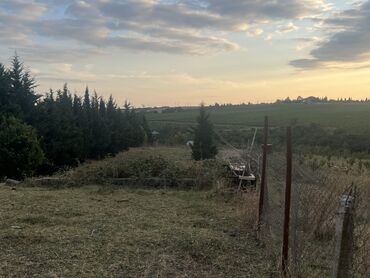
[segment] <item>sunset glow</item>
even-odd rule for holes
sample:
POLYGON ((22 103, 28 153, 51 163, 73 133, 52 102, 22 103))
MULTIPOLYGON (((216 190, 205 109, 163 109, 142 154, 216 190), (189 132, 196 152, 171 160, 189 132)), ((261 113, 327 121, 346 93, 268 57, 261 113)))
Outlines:
POLYGON ((370 82, 370 1, 281 0, 277 1, 239 0, 228 1, 218 0, 94 0, 88 1, 66 0, 2 0, 0 4, 0 56, 2 61, 9 62, 15 51, 32 71, 39 85, 38 92, 47 92, 50 88, 57 89, 68 83, 70 90, 82 94, 86 85, 107 97, 111 94, 121 103, 128 99, 137 106, 182 105, 193 105, 201 102, 212 103, 271 102, 279 98, 315 95, 333 98, 365 98, 369 96, 370 82))

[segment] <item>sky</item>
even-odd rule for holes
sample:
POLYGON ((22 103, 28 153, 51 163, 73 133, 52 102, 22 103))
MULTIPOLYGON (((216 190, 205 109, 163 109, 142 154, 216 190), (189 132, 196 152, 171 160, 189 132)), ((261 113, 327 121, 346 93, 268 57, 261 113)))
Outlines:
POLYGON ((370 97, 370 1, 283 0, 68 0, 0 0, 0 62, 8 66, 15 51, 36 79, 38 84, 37 91, 41 93, 61 88, 65 82, 72 93, 82 94, 86 86, 107 98, 111 93, 119 104, 128 100, 137 107, 194 105, 203 101, 207 104, 222 103, 272 102, 279 98, 306 96, 312 95, 333 98, 352 98, 357 99, 370 97))

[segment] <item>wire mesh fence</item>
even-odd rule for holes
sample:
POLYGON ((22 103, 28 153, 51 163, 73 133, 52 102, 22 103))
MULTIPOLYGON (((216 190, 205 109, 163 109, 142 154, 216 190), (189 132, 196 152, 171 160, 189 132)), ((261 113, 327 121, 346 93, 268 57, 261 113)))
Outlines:
MULTIPOLYGON (((333 167, 310 167, 310 162, 298 157, 294 160, 292 176, 293 182, 291 200, 289 242, 289 276, 294 277, 333 277, 333 268, 335 264, 336 230, 337 214, 340 197, 348 195, 351 188, 356 188, 353 216, 353 223, 354 227, 351 252, 351 265, 349 271, 351 277, 370 277, 369 271, 370 261, 370 227, 369 208, 370 196, 369 192, 370 185, 368 173, 364 172, 360 175, 355 171, 346 171, 333 167)), ((277 267, 281 267, 281 255, 283 242, 284 197, 286 177, 286 159, 284 153, 273 153, 268 156, 266 184, 264 200, 265 205, 263 212, 263 222, 260 233, 260 239, 266 246, 269 254, 276 262, 277 267)))
MULTIPOLYGON (((285 193, 287 174, 287 163, 286 150, 282 149, 277 152, 271 152, 271 147, 265 139, 261 148, 250 147, 243 151, 231 145, 224 139, 226 145, 231 147, 233 155, 244 161, 254 172, 260 182, 258 206, 258 218, 256 227, 258 239, 266 246, 267 254, 276 266, 278 275, 294 277, 355 277, 361 278, 370 277, 370 174, 369 167, 364 167, 364 162, 360 160, 356 162, 354 158, 316 156, 312 155, 304 155, 295 153, 291 175, 292 181, 292 193, 290 197, 289 230, 289 242, 284 241, 284 221, 285 193), (344 217, 339 212, 340 205, 344 198, 354 198, 353 207, 348 215, 350 222, 340 222, 344 217), (284 242, 288 245, 288 268, 286 272, 281 271, 285 261, 282 255, 284 242), (342 248, 346 245, 345 255, 347 262, 341 264, 342 248), (264 176, 264 155, 266 155, 266 176, 264 176), (344 274, 338 274, 338 268, 345 268, 344 274), (346 238, 338 240, 343 234, 343 230, 347 232, 346 238), (343 229, 338 229, 340 223, 343 229)), ((265 118, 265 132, 269 120, 265 118)), ((253 141, 253 146, 256 135, 255 131, 253 141)))

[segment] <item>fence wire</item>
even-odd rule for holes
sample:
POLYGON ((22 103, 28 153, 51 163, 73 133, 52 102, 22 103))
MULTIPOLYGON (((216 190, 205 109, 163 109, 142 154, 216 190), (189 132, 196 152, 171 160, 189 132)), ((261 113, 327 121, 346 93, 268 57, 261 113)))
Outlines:
MULTIPOLYGON (((353 240, 351 277, 370 277, 369 267, 370 263, 370 222, 369 213, 370 193, 369 173, 357 173, 334 167, 310 167, 310 161, 299 157, 293 161, 293 180, 291 206, 289 254, 290 276, 295 277, 331 277, 334 261, 335 247, 336 215, 339 203, 339 198, 343 195, 348 193, 349 188, 353 183, 357 190, 354 213, 354 231, 353 240)), ((280 263, 283 235, 284 199, 286 172, 286 160, 284 154, 280 153, 269 154, 267 169, 267 188, 265 196, 266 206, 264 212, 265 223, 262 227, 262 239, 266 246, 271 258, 275 260, 278 268, 280 263)))

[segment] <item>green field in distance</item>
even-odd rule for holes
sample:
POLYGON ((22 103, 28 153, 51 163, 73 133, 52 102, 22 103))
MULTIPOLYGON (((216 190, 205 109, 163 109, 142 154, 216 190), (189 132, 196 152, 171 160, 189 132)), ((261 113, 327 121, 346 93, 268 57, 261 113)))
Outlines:
MULTIPOLYGON (((228 106, 212 107, 208 108, 213 123, 217 126, 262 126, 264 116, 269 116, 270 126, 285 126, 293 121, 300 125, 314 123, 330 128, 341 128, 349 130, 352 132, 359 132, 370 129, 370 103, 328 103, 326 104, 264 104, 258 105, 228 106)), ((185 111, 160 113, 147 113, 147 118, 149 122, 156 126, 162 123, 187 124, 193 124, 198 114, 198 110, 193 108, 184 108, 185 111)))

